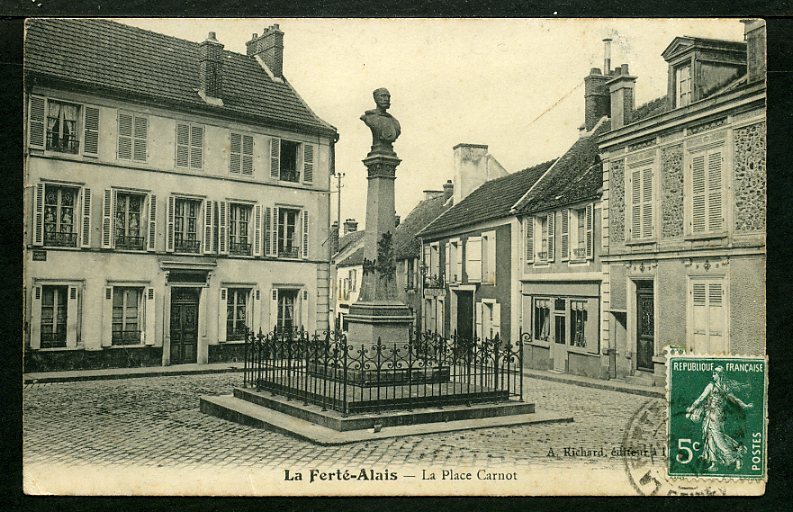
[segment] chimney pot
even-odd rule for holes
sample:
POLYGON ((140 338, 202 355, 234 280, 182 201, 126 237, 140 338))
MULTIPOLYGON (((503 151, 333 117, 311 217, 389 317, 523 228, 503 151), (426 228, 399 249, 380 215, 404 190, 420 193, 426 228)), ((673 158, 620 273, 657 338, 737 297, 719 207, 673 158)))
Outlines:
POLYGON ((454 185, 452 181, 451 180, 447 180, 447 181, 443 186, 443 191, 444 199, 445 201, 452 197, 454 190, 454 185))
POLYGON ((612 38, 603 38, 604 48, 604 69, 607 73, 611 65, 611 44, 612 38))
POLYGON ((277 23, 265 28, 260 37, 254 32, 252 39, 246 43, 246 52, 249 57, 259 56, 275 77, 280 78, 283 76, 283 52, 284 46, 283 42, 284 34, 280 29, 277 23))
POLYGON ((621 74, 626 75, 630 74, 629 73, 629 65, 626 63, 624 63, 620 65, 621 74))
POLYGON ((344 223, 344 235, 357 231, 357 224, 358 226, 357 220, 356 222, 354 218, 348 218, 344 223))

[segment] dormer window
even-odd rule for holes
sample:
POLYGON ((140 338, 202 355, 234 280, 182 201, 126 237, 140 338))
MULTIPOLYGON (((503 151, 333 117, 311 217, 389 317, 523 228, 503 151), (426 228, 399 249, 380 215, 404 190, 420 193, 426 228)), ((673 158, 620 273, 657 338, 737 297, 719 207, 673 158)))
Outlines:
POLYGON ((691 68, 690 64, 686 64, 675 69, 675 89, 676 107, 682 107, 690 104, 692 100, 691 73, 691 68))

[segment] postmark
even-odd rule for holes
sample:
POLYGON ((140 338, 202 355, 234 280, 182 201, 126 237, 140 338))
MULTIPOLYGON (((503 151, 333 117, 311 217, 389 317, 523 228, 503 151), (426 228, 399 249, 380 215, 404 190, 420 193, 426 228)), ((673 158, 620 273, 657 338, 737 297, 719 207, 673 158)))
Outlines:
POLYGON ((767 361, 760 357, 717 357, 672 355, 668 364, 667 449, 668 453, 667 468, 670 477, 684 477, 738 479, 763 479, 766 475, 766 399, 767 361))

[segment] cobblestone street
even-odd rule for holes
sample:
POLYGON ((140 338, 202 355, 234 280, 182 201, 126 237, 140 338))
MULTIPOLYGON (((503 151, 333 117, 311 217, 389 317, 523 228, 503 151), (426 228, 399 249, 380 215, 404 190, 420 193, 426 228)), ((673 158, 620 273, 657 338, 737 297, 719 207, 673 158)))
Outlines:
MULTIPOLYGON (((273 467, 332 464, 404 465, 408 464, 505 465, 525 465, 561 461, 548 456, 549 447, 559 456, 565 447, 604 449, 608 452, 620 444, 632 415, 646 402, 657 400, 614 391, 601 390, 537 379, 526 378, 527 400, 536 402, 538 411, 554 411, 573 416, 576 422, 487 429, 381 440, 329 447, 319 446, 281 434, 231 423, 199 412, 199 396, 228 394, 233 386, 241 383, 241 373, 210 374, 25 385, 24 394, 24 459, 26 464, 43 463, 74 465, 135 465, 173 467, 204 465, 273 467)), ((581 457, 566 462, 607 465, 614 464, 616 460, 581 457)), ((660 430, 658 444, 662 443, 660 430)))

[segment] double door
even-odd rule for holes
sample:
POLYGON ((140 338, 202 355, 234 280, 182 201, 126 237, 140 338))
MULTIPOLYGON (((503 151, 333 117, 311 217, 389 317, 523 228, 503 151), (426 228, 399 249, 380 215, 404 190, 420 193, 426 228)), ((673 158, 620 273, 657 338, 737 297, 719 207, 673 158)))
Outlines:
POLYGON ((198 288, 173 287, 171 294, 170 321, 170 338, 171 364, 197 363, 198 316, 198 311, 200 292, 198 288))

